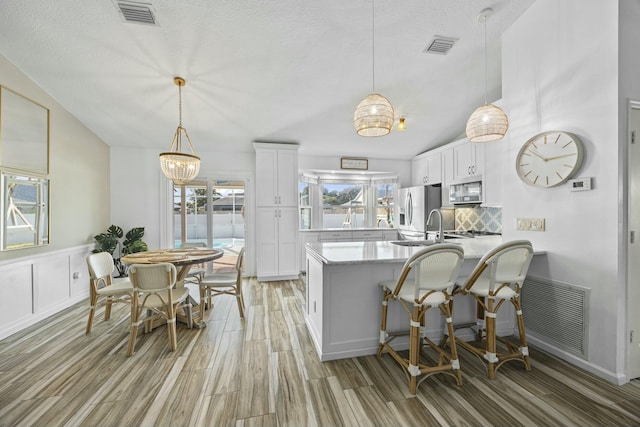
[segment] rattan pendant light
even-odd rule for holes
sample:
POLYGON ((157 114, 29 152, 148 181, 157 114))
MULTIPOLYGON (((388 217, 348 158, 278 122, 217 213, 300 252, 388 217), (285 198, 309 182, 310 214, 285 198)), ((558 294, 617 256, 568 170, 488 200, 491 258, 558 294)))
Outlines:
POLYGON ((481 11, 478 17, 478 22, 484 22, 484 52, 485 56, 484 60, 485 70, 485 104, 476 109, 469 118, 466 127, 466 135, 470 142, 489 142, 501 139, 504 137, 508 129, 508 118, 505 112, 497 106, 487 103, 487 68, 486 21, 493 9, 488 8, 481 11))
POLYGON ((373 93, 364 98, 358 105, 354 113, 353 123, 358 135, 368 137, 372 137, 383 136, 389 134, 393 126, 394 120, 394 111, 392 106, 387 98, 375 92, 375 0, 372 0, 372 91, 373 93))
POLYGON ((200 159, 195 153, 186 129, 182 125, 182 104, 181 89, 186 84, 185 80, 180 77, 174 77, 174 83, 179 87, 179 124, 174 135, 171 145, 168 152, 164 152, 159 155, 161 168, 165 176, 170 179, 176 184, 180 185, 190 181, 198 175, 200 167, 200 159), (192 154, 182 153, 182 136, 183 132, 192 154))

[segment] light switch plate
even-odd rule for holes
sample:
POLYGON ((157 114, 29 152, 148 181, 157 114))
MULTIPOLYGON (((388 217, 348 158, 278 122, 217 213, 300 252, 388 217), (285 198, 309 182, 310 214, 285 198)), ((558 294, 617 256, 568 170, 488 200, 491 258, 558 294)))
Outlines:
POLYGON ((517 218, 516 222, 516 226, 517 230, 534 231, 545 231, 545 218, 517 218))

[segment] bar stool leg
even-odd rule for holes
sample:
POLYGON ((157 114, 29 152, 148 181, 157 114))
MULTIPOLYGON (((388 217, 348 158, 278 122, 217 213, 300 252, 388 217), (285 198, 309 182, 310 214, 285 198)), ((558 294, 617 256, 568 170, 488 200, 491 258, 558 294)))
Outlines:
POLYGON ((526 370, 530 372, 531 368, 529 354, 528 349, 524 324, 521 305, 520 304, 520 299, 519 294, 512 302, 515 308, 518 328, 520 345, 520 351, 522 352, 523 358, 525 365, 526 370))
POLYGON ((447 324, 448 332, 450 339, 450 351, 451 357, 450 362, 452 366, 453 372, 456 378, 457 385, 460 386, 462 385, 462 379, 459 361, 457 351, 453 321, 449 303, 444 303, 440 305, 440 309, 445 316, 445 320, 447 324))
POLYGON ((476 341, 482 341, 483 334, 486 328, 485 321, 485 312, 483 304, 479 301, 476 301, 476 341))
POLYGON ((382 312, 381 319, 380 335, 377 356, 381 357, 386 341, 387 314, 388 308, 388 298, 391 292, 385 288, 383 291, 382 312))
POLYGON ((487 370, 489 379, 495 379, 495 366, 498 361, 496 353, 497 352, 496 339, 496 313, 494 309, 495 301, 493 296, 489 295, 486 299, 487 306, 484 312, 485 316, 486 338, 486 349, 484 357, 487 360, 488 364, 487 370))
POLYGON ((420 322, 420 311, 421 305, 414 305, 410 323, 410 334, 409 365, 407 369, 410 375, 409 379, 410 393, 415 394, 417 387, 417 378, 420 373, 419 362, 421 341, 420 330, 421 323, 420 322))

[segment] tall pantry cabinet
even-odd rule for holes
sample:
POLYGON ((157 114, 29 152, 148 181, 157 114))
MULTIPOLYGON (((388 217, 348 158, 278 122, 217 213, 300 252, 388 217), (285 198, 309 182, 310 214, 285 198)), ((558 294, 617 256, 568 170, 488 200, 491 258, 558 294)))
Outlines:
POLYGON ((257 279, 262 281, 285 280, 297 278, 299 274, 298 257, 298 148, 298 144, 262 143, 254 143, 256 154, 256 255, 257 279))

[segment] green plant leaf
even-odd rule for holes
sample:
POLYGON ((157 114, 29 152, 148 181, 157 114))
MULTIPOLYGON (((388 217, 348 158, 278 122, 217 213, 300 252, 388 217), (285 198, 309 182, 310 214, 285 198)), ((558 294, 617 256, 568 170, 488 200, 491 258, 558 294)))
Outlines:
POLYGON ((144 233, 144 227, 135 227, 130 230, 130 231, 126 233, 126 239, 131 242, 139 240, 143 237, 144 233))
POLYGON ((141 240, 136 240, 138 241, 133 242, 130 246, 126 247, 127 254, 142 252, 144 252, 148 250, 148 246, 145 242, 141 240))
POLYGON ((114 236, 118 238, 122 238, 123 236, 123 231, 121 227, 115 225, 111 225, 107 230, 107 234, 114 236))
POLYGON ((118 244, 118 238, 106 233, 102 233, 95 236, 95 239, 99 247, 97 248, 98 252, 108 252, 113 254, 118 244))

